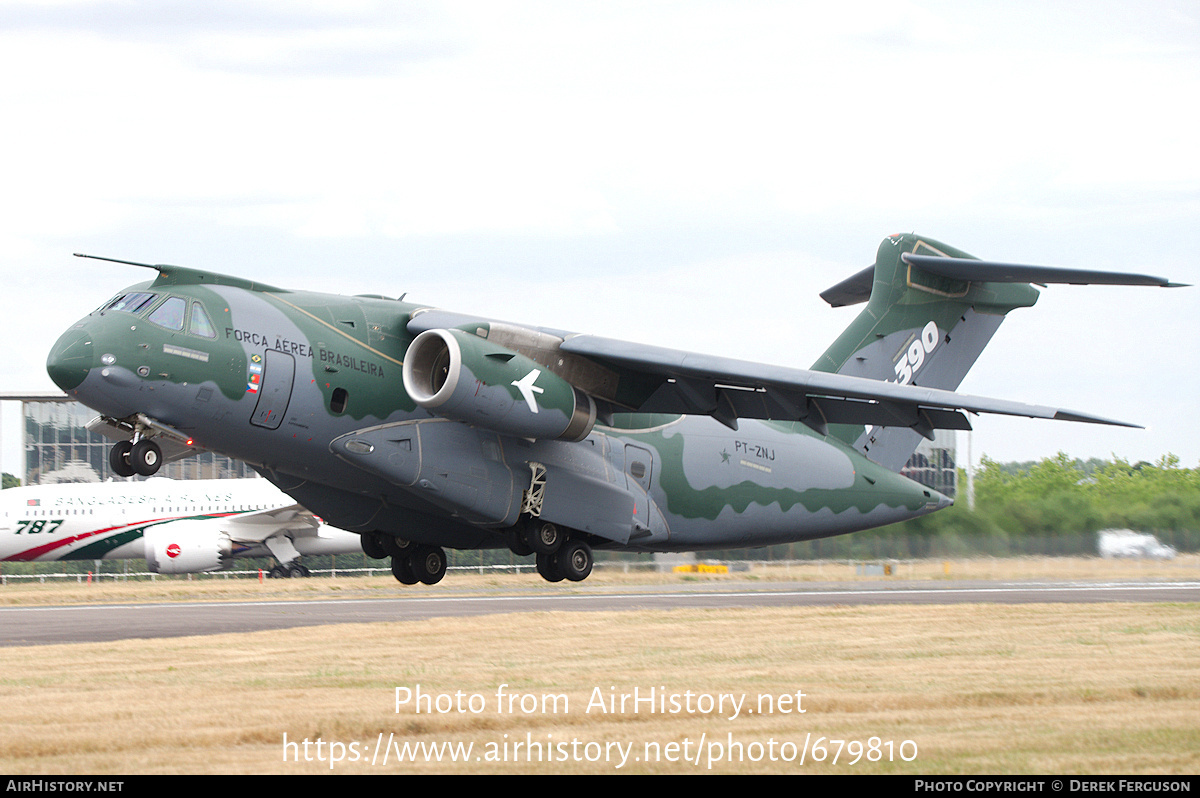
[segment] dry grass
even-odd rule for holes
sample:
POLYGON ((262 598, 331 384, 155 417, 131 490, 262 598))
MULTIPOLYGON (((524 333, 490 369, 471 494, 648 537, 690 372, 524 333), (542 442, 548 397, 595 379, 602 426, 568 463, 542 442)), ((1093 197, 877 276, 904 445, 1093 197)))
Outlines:
POLYGON ((761 745, 817 739, 915 741, 916 761, 848 764, 846 750, 838 764, 806 762, 718 762, 711 772, 958 773, 1194 773, 1200 770, 1200 622, 1196 605, 1049 605, 893 606, 608 613, 540 613, 327 627, 206 637, 0 649, 0 698, 5 706, 0 736, 0 771, 13 774, 244 773, 329 773, 328 742, 357 743, 368 756, 379 737, 404 742, 470 742, 476 747, 469 762, 338 762, 334 772, 550 773, 705 772, 711 743, 741 742, 746 759, 761 745), (747 714, 731 720, 718 713, 585 712, 593 689, 603 693, 657 690, 748 696, 804 693, 804 714, 747 714), (614 762, 512 762, 511 743, 562 742, 566 753, 596 754, 606 742, 632 746, 632 760, 619 770, 614 762), (479 714, 394 712, 394 689, 418 685, 427 692, 484 696, 487 710, 479 714), (494 695, 502 683, 511 691, 534 696, 566 694, 570 712, 497 714, 494 695), (646 743, 686 743, 701 763, 645 761, 646 743), (284 762, 283 735, 290 741, 321 740, 326 761, 284 762), (509 743, 509 762, 474 761, 488 746, 509 743))

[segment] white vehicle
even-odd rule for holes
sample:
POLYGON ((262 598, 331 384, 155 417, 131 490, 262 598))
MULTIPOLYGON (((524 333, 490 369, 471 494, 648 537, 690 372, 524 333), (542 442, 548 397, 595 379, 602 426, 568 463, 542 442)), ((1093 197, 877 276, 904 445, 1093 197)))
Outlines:
POLYGON ((1152 534, 1139 533, 1126 529, 1124 530, 1104 530, 1098 533, 1099 538, 1098 546, 1101 556, 1105 558, 1128 557, 1162 559, 1173 559, 1177 553, 1173 547, 1163 544, 1152 534))
POLYGON ((73 483, 14 488, 0 491, 0 561, 38 561, 124 559, 145 558, 150 572, 168 574, 214 571, 229 567, 236 558, 273 556, 279 563, 270 570, 273 577, 306 576, 309 571, 299 562, 301 556, 362 552, 359 535, 327 526, 265 479, 175 481, 161 477, 139 482, 73 483))

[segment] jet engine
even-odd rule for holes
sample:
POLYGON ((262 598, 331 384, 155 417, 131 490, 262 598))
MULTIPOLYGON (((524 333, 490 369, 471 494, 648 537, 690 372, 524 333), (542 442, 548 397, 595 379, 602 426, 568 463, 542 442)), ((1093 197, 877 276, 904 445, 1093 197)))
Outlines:
POLYGON ((488 429, 501 434, 533 439, 583 440, 590 432, 596 420, 596 407, 592 398, 532 359, 467 332, 455 329, 431 329, 418 335, 407 350, 403 370, 404 388, 416 404, 438 415, 488 429))
POLYGON ((166 574, 191 573, 220 570, 226 566, 232 556, 232 545, 228 536, 213 524, 203 520, 180 520, 150 528, 144 534, 145 559, 150 572, 166 574))

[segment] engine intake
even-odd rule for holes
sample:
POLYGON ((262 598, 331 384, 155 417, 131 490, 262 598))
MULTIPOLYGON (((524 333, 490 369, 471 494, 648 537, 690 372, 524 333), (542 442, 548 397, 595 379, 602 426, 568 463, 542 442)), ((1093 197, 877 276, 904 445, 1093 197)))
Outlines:
POLYGON ((170 574, 193 573, 220 570, 228 564, 232 555, 232 545, 228 536, 211 521, 186 519, 171 522, 147 529, 144 535, 144 554, 148 568, 153 573, 170 574))
POLYGON ((403 369, 403 382, 406 391, 416 404, 438 415, 508 435, 533 439, 583 440, 590 432, 596 420, 596 407, 592 398, 530 358, 469 333, 455 329, 425 330, 415 338, 407 351, 403 369))

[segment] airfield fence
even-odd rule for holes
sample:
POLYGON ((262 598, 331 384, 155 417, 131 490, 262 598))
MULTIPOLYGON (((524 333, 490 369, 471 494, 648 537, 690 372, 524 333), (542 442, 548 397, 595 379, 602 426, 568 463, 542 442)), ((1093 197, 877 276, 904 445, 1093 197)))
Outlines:
MULTIPOLYGON (((704 564, 725 566, 730 575, 749 575, 769 569, 786 579, 791 568, 802 569, 811 578, 814 567, 819 575, 823 567, 845 574, 848 568, 857 577, 912 577, 918 569, 928 570, 930 563, 945 570, 946 576, 959 571, 958 565, 968 562, 982 562, 1005 559, 985 556, 967 557, 897 559, 845 558, 820 560, 808 559, 715 560, 709 559, 697 561, 704 564)), ((156 574, 144 571, 112 572, 56 572, 9 574, 0 573, 0 585, 57 582, 93 583, 131 581, 159 581, 265 580, 270 578, 266 569, 248 569, 185 574, 156 574)), ((594 568, 596 572, 625 573, 670 572, 675 565, 643 560, 596 561, 594 568)), ((382 576, 392 577, 389 566, 310 569, 311 576, 337 579, 382 576)), ((467 573, 483 575, 498 574, 537 573, 532 563, 449 566, 448 572, 467 573)), ((1200 560, 1188 554, 1179 561, 1142 559, 1145 564, 1155 563, 1154 569, 1194 571, 1200 568, 1200 560)), ((715 568, 697 569, 707 575, 715 573, 715 568)), ((683 573, 681 577, 692 578, 690 574, 683 573)), ((1191 572, 1185 578, 1195 578, 1191 572)))
MULTIPOLYGON (((170 580, 266 579, 271 578, 267 569, 227 570, 186 574, 157 574, 149 572, 53 572, 29 574, 0 574, 0 585, 6 585, 9 581, 18 582, 74 581, 78 583, 108 581, 155 581, 159 579, 170 580)), ((377 567, 320 569, 310 569, 310 575, 334 578, 383 576, 392 576, 391 567, 386 565, 377 567)), ((447 572, 488 574, 537 572, 534 564, 516 564, 512 565, 449 566, 447 572)), ((622 570, 627 573, 634 571, 649 571, 654 569, 655 563, 626 562, 618 563, 596 564, 596 569, 622 570)))

